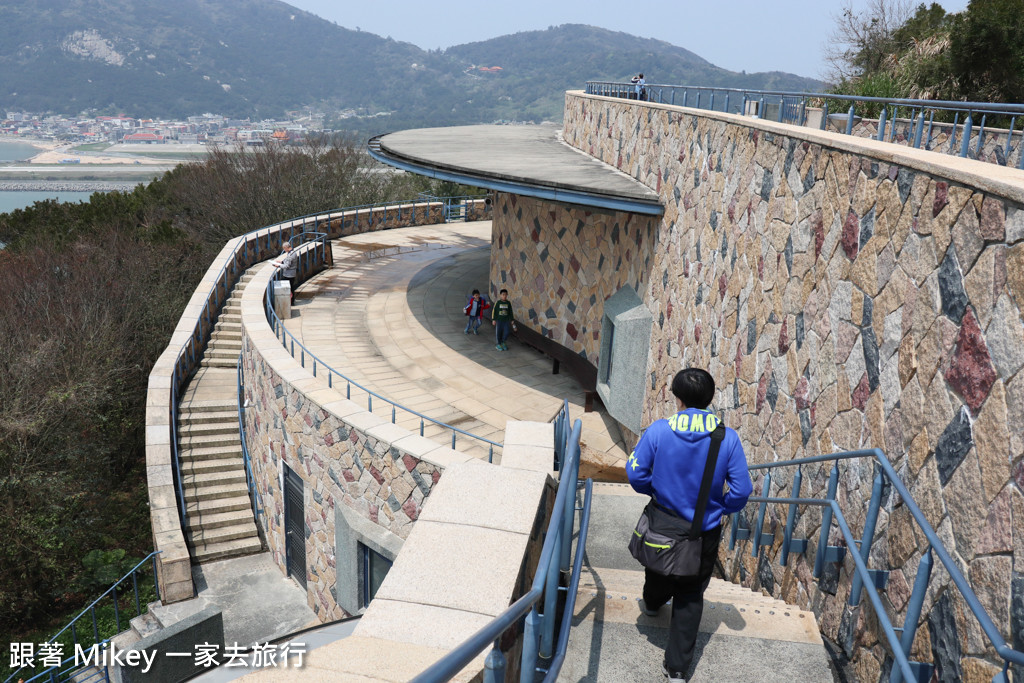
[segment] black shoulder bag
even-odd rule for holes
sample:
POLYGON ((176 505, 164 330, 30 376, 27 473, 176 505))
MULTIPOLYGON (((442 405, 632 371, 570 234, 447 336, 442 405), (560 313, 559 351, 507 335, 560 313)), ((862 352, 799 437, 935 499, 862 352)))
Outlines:
POLYGON ((699 575, 703 544, 701 535, 705 513, 720 447, 725 435, 725 427, 720 423, 712 433, 707 459, 699 492, 693 521, 687 525, 687 521, 651 500, 646 506, 633 532, 629 545, 629 552, 642 566, 667 576, 691 577, 699 575))

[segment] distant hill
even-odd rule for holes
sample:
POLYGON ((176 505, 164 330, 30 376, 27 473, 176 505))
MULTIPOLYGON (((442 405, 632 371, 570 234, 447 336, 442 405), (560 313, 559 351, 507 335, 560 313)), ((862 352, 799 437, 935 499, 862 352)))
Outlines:
POLYGON ((561 119, 563 90, 583 87, 587 80, 624 79, 642 69, 650 82, 800 89, 820 88, 819 81, 781 73, 741 74, 720 69, 680 46, 583 25, 565 25, 543 31, 524 32, 433 52, 365 32, 347 29, 276 0, 175 0, 30 0, 0 3, 0 110, 183 117, 211 111, 238 117, 273 118, 290 109, 311 106, 333 113, 351 109, 362 115, 390 112, 388 119, 347 118, 340 124, 360 131, 492 121, 499 118, 525 120, 561 119))

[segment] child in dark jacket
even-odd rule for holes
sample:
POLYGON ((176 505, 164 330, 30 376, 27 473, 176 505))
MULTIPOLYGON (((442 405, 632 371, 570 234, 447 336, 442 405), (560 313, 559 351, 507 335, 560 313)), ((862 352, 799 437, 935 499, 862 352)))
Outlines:
POLYGON ((500 292, 500 299, 495 302, 494 310, 492 314, 492 324, 495 328, 496 338, 496 349, 500 351, 508 351, 507 340, 511 333, 514 323, 514 315, 511 302, 508 299, 508 290, 503 288, 500 292))
POLYGON ((464 308, 464 312, 468 319, 464 334, 469 335, 471 328, 474 334, 479 334, 478 330, 481 324, 483 311, 489 309, 490 305, 485 296, 481 296, 479 289, 474 289, 464 308))

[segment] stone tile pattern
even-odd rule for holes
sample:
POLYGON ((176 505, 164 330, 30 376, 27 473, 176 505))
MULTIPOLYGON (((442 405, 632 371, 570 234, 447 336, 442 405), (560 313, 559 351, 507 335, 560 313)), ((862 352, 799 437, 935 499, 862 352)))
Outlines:
POLYGON ((243 358, 247 397, 252 407, 247 412, 246 436, 257 488, 265 513, 264 526, 267 542, 276 563, 285 571, 284 521, 284 497, 279 485, 282 461, 303 478, 306 542, 307 586, 311 608, 325 621, 349 616, 337 605, 335 594, 335 505, 344 505, 402 538, 406 538, 434 484, 440 479, 442 468, 372 437, 328 411, 287 382, 263 360, 246 335, 243 358))
POLYGON ((497 192, 492 222, 491 271, 491 293, 495 298, 502 287, 507 288, 518 320, 596 364, 599 350, 604 301, 626 284, 639 292, 644 292, 646 274, 650 271, 657 219, 625 212, 589 211, 579 207, 556 206, 533 198, 497 192))
MULTIPOLYGON (((1024 562, 1024 396, 1024 210, 1012 201, 955 183, 915 167, 912 154, 897 166, 863 153, 831 149, 818 132, 802 133, 800 128, 715 115, 695 115, 667 107, 633 105, 567 93, 564 134, 568 143, 659 189, 666 208, 642 296, 655 316, 644 421, 659 419, 673 410, 664 382, 682 366, 707 366, 719 384, 715 407, 739 431, 751 464, 875 446, 885 452, 1009 643, 1024 643, 1024 608, 1019 608, 1024 562)), ((849 556, 816 584, 811 575, 821 512, 803 510, 796 533, 813 539, 808 554, 778 565, 786 508, 770 508, 765 529, 776 536, 773 544, 751 558, 747 541, 722 557, 730 577, 817 612, 823 632, 846 648, 862 680, 877 680, 886 656, 870 607, 845 608, 853 565, 849 556)), ((944 569, 936 567, 913 653, 931 662, 948 643, 959 642, 960 657, 945 659, 943 680, 990 680, 994 658, 944 569)), ((893 569, 886 595, 895 623, 901 623, 925 542, 898 496, 887 493, 871 554, 871 567, 893 569)), ((855 534, 861 533, 872 474, 870 462, 850 461, 843 465, 838 495, 855 534)), ((804 467, 802 494, 824 497, 828 468, 804 467)), ((774 492, 789 491, 788 473, 773 478, 774 492)), ((603 276, 606 271, 587 271, 588 279, 603 276)), ((756 510, 747 508, 751 527, 756 510)))

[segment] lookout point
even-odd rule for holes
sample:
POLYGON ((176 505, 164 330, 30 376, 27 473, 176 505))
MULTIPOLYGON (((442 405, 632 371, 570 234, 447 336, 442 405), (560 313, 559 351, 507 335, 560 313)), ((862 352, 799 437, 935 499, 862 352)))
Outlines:
POLYGON ((831 681, 838 666, 860 680, 1022 680, 1024 669, 1024 154, 1020 131, 972 125, 972 111, 951 124, 926 123, 927 103, 898 102, 876 119, 831 114, 801 96, 650 85, 646 101, 630 98, 630 84, 593 83, 565 94, 564 125, 458 127, 400 131, 370 140, 370 155, 395 168, 488 190, 477 197, 430 197, 296 218, 231 240, 211 265, 149 380, 146 465, 160 599, 147 624, 120 636, 123 648, 173 650, 175 640, 304 647, 301 668, 251 670, 253 680, 500 680, 659 681, 669 615, 646 616, 639 602, 644 572, 625 549, 646 499, 625 485, 625 460, 648 425, 676 411, 668 383, 680 368, 707 368, 718 386, 710 409, 740 435, 755 490, 745 510, 725 520, 715 577, 708 591, 692 681, 831 681), (464 334, 466 298, 476 287, 493 303, 506 288, 519 327, 505 353, 496 349, 486 315, 480 335, 464 334), (286 240, 299 253, 294 304, 282 293, 283 269, 273 264, 286 240))

